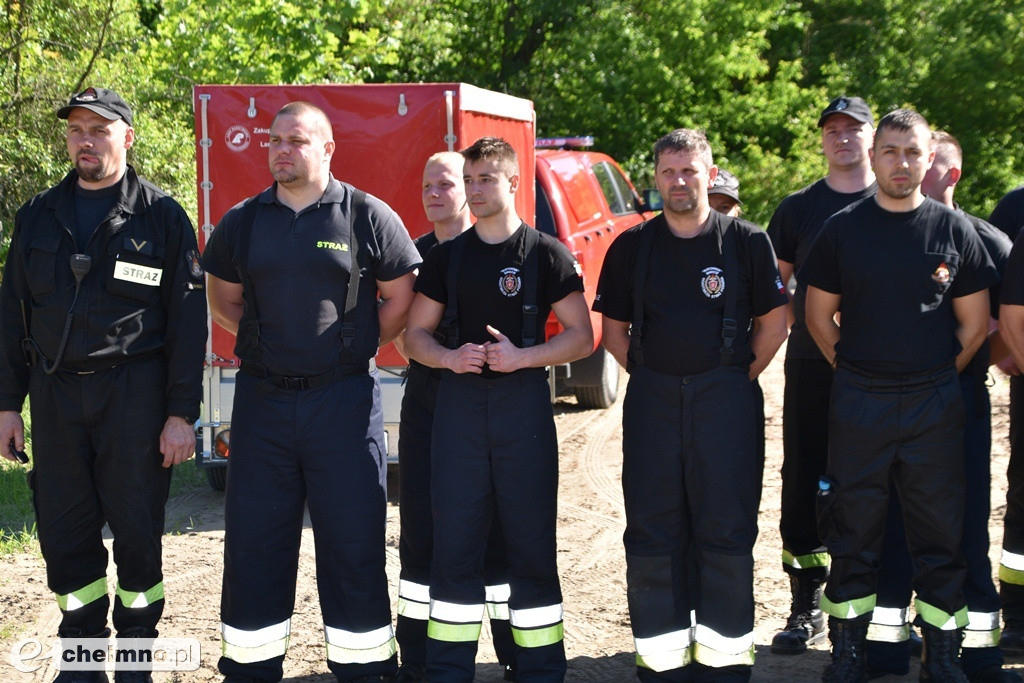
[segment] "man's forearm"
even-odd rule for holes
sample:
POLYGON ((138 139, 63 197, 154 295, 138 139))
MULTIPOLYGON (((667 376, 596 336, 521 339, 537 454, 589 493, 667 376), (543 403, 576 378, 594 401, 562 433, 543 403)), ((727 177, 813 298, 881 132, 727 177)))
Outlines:
POLYGON ((408 357, 428 367, 437 368, 447 368, 445 358, 450 350, 437 342, 432 333, 421 328, 407 328, 404 335, 404 351, 408 357))
POLYGON ((393 299, 387 299, 381 301, 378 307, 378 316, 380 332, 379 346, 382 346, 395 339, 405 328, 410 301, 400 301, 393 299))
POLYGON ((544 343, 525 349, 526 363, 525 367, 544 367, 565 364, 584 357, 592 352, 593 336, 580 328, 567 328, 544 343))

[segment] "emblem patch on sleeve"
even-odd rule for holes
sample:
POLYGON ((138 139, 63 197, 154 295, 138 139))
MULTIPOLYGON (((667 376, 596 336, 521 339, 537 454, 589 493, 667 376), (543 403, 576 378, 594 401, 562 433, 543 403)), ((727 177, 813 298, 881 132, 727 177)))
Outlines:
POLYGON ((521 290, 522 283, 519 269, 513 267, 509 267, 500 271, 499 282, 499 289, 503 295, 510 298, 516 296, 521 290))
POLYGON ((715 267, 709 267, 702 271, 703 275, 700 282, 701 289, 704 295, 712 299, 720 297, 725 288, 725 280, 722 269, 715 267))
POLYGON ((200 280, 203 278, 204 272, 200 262, 200 256, 197 250, 189 250, 185 253, 184 257, 189 274, 193 280, 200 280))

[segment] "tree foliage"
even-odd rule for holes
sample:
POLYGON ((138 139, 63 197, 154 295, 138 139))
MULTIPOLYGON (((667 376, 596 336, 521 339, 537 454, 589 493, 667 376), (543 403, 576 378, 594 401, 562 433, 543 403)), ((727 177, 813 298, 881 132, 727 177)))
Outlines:
POLYGON ((446 0, 257 0, 196 3, 186 0, 5 0, 0 7, 0 100, 5 144, 0 152, 0 226, 7 237, 17 205, 58 180, 69 167, 54 110, 72 93, 87 85, 114 86, 136 109, 137 143, 131 158, 142 173, 170 191, 195 214, 195 170, 191 88, 198 83, 269 83, 462 81, 534 100, 541 135, 594 134, 598 148, 620 159, 639 186, 649 183, 651 145, 658 136, 681 125, 706 129, 718 162, 738 175, 748 217, 764 224, 781 198, 825 173, 815 119, 830 98, 842 93, 862 95, 881 113, 908 104, 961 139, 966 154, 965 175, 956 196, 967 209, 984 216, 1005 191, 1024 180, 1024 142, 1018 132, 1024 113, 1024 0, 922 0, 914 4, 887 0, 749 0, 666 3, 655 0, 446 0))

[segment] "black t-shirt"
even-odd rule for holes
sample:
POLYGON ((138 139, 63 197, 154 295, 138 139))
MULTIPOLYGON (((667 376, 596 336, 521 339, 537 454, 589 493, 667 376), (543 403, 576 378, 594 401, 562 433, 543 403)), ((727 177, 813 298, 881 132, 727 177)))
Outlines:
MULTIPOLYGON (((508 337, 514 345, 521 347, 523 334, 523 263, 519 261, 526 230, 533 230, 523 222, 513 235, 501 243, 489 244, 480 239, 474 227, 451 240, 445 241, 429 251, 416 281, 415 290, 444 305, 448 302, 447 280, 452 248, 457 241, 466 241, 459 266, 457 285, 457 319, 460 345, 468 343, 479 344, 496 341, 486 329, 488 324, 508 337)), ((565 246, 552 236, 538 232, 537 275, 537 308, 535 338, 539 344, 545 339, 544 328, 552 306, 574 292, 583 292, 583 285, 578 264, 565 246)), ((505 376, 485 366, 481 375, 486 378, 505 376)))
MULTIPOLYGON (((1001 275, 1005 272, 1006 267, 1013 244, 1006 234, 986 221, 963 211, 958 206, 956 212, 967 219, 974 228, 979 237, 997 272, 1001 275)), ((990 350, 987 340, 982 346, 961 373, 979 377, 987 377, 990 358, 990 350)), ((990 287, 990 313, 993 318, 998 318, 998 310, 1002 285, 1002 280, 990 287)))
MULTIPOLYGON (((251 200, 259 203, 259 212, 255 218, 248 257, 248 267, 259 315, 259 338, 262 349, 262 361, 270 372, 287 375, 316 375, 337 367, 341 349, 340 320, 345 308, 351 260, 350 224, 352 187, 332 178, 321 200, 297 213, 276 199, 276 184, 251 200)), ((421 260, 399 216, 380 199, 366 195, 370 227, 356 221, 356 237, 359 241, 358 260, 361 272, 357 308, 353 317, 356 329, 351 362, 358 362, 374 357, 379 341, 376 281, 391 281, 413 271, 421 260)), ((228 282, 243 282, 239 269, 239 221, 245 201, 227 212, 216 227, 201 258, 206 272, 228 282)), ((255 315, 247 306, 241 321, 236 351, 243 362, 256 362, 244 339, 255 315)))
POLYGON ((841 296, 841 339, 836 348, 839 358, 864 373, 888 377, 914 374, 936 369, 953 361, 961 349, 955 334, 958 324, 952 309, 952 300, 988 288, 998 281, 998 275, 978 235, 965 218, 932 199, 927 199, 914 211, 895 213, 882 209, 874 198, 866 198, 835 214, 825 224, 797 277, 801 283, 841 296))
POLYGON ((729 287, 737 287, 736 319, 738 327, 732 360, 734 366, 748 367, 753 359, 750 343, 751 318, 762 316, 787 302, 770 241, 765 233, 749 222, 712 212, 706 229, 694 238, 681 238, 672 234, 662 214, 621 234, 610 247, 605 259, 593 308, 609 318, 623 322, 632 322, 634 272, 641 231, 653 230, 656 234, 645 277, 643 323, 644 365, 658 372, 679 376, 698 374, 720 366, 725 293, 729 287), (739 274, 726 273, 717 232, 730 222, 734 225, 739 274))
POLYGON ((989 218, 989 222, 1007 234, 1014 241, 1024 225, 1024 184, 1007 193, 998 203, 989 218))
MULTIPOLYGON (((824 178, 784 198, 773 215, 767 229, 778 259, 794 264, 794 273, 800 270, 824 222, 835 213, 861 199, 875 194, 877 186, 874 182, 862 191, 853 193, 841 193, 832 189, 824 178)), ((798 282, 792 301, 794 319, 787 345, 785 357, 799 359, 822 359, 822 355, 806 327, 805 314, 806 286, 798 282)))
POLYGON ((116 183, 112 186, 96 190, 87 190, 76 183, 74 196, 75 218, 76 223, 75 240, 78 251, 84 254, 90 238, 98 226, 108 217, 122 190, 121 183, 116 183))
POLYGON ((413 242, 421 258, 425 258, 430 249, 440 243, 439 242, 436 235, 432 230, 416 238, 413 242))
POLYGON ((1001 290, 1000 303, 1009 305, 1024 306, 1024 231, 1020 231, 1014 243, 1004 271, 1004 276, 1001 290))

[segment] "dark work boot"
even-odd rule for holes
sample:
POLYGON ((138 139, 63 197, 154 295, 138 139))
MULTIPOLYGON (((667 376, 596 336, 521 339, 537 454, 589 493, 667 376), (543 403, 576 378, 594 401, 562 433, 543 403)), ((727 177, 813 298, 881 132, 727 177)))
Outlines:
POLYGON ((808 646, 825 639, 825 617, 820 608, 823 581, 818 579, 800 578, 789 574, 792 596, 791 613, 787 620, 785 629, 774 636, 771 645, 771 652, 778 654, 798 654, 806 651, 808 646))
POLYGON ((1016 657, 1024 656, 1024 623, 1012 621, 1008 621, 1003 627, 999 644, 1004 653, 1009 656, 1016 657))
MULTIPOLYGON (((114 677, 114 683, 153 683, 151 672, 142 670, 115 670, 114 677)), ((118 630, 117 639, 131 639, 152 640, 158 637, 158 631, 154 629, 142 627, 134 627, 122 630, 118 630)), ((115 669, 119 668, 115 663, 115 669)))
POLYGON ((919 680, 946 683, 970 683, 961 666, 959 653, 963 633, 963 629, 951 630, 942 630, 927 625, 922 626, 923 644, 919 680))
POLYGON ((828 621, 828 636, 832 646, 831 656, 832 660, 822 673, 821 679, 826 683, 863 683, 867 680, 865 651, 868 623, 866 619, 846 620, 830 617, 828 621))

